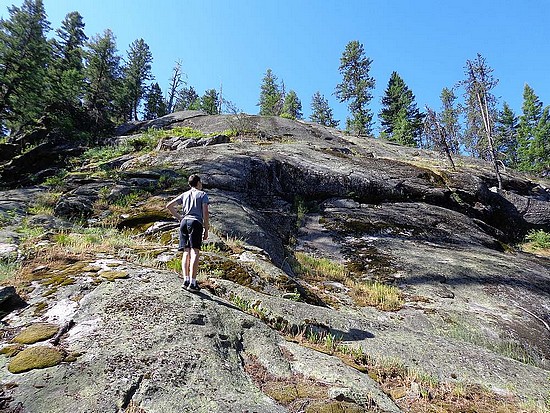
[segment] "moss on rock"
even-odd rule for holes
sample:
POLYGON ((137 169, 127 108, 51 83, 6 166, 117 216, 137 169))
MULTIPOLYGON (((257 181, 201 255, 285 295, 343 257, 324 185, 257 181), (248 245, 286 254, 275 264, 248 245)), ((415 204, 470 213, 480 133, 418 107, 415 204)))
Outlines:
POLYGON ((15 374, 25 372, 34 369, 40 369, 54 366, 62 362, 63 356, 60 351, 52 347, 42 346, 33 346, 25 349, 17 354, 9 363, 8 368, 10 372, 15 374))
POLYGON ((364 413, 367 411, 360 406, 356 404, 347 402, 339 401, 317 401, 308 405, 305 410, 306 413, 364 413))
POLYGON ((18 353, 24 347, 20 344, 9 344, 0 349, 0 354, 2 354, 8 357, 12 357, 18 353))
POLYGON ((275 400, 279 403, 286 405, 292 402, 298 398, 298 392, 295 385, 284 382, 267 382, 262 391, 270 397, 275 400))
POLYGON ((19 333, 12 341, 17 343, 26 344, 31 344, 51 338, 58 332, 59 328, 57 325, 49 323, 36 323, 28 327, 19 333))
POLYGON ((117 279, 129 278, 128 277, 128 273, 124 271, 105 271, 100 273, 100 277, 109 281, 113 281, 117 279))

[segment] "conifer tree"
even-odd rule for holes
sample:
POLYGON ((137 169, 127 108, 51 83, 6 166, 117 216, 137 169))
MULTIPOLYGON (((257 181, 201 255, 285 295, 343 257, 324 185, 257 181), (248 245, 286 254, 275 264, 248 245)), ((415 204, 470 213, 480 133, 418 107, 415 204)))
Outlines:
POLYGON ((313 95, 311 105, 312 113, 310 116, 310 121, 329 127, 338 127, 339 121, 333 119, 333 113, 330 107, 326 98, 318 91, 313 95))
POLYGON ((51 58, 51 48, 45 36, 50 29, 42 0, 24 0, 21 8, 14 6, 8 8, 9 20, 0 19, 0 130, 4 131, 17 129, 26 123, 38 117, 46 103, 44 93, 47 66, 51 58))
POLYGON ((190 87, 184 87, 178 91, 174 107, 175 111, 190 110, 196 110, 200 109, 200 101, 199 96, 193 87, 189 86, 190 87))
POLYGON ((158 83, 153 83, 149 89, 145 97, 144 110, 144 119, 149 120, 158 118, 163 116, 167 114, 167 106, 160 87, 158 83))
POLYGON ((267 69, 266 73, 262 81, 261 88, 260 97, 258 105, 260 108, 259 114, 266 116, 279 116, 281 113, 282 105, 281 103, 284 98, 281 88, 277 82, 277 78, 273 73, 271 69, 267 69))
POLYGON ((284 100, 284 104, 283 104, 281 116, 286 117, 292 119, 302 119, 303 117, 302 109, 302 105, 300 100, 294 90, 290 90, 286 95, 284 100))
POLYGON ((543 104, 530 86, 526 84, 524 88, 523 98, 522 113, 519 118, 518 131, 518 165, 521 170, 530 171, 540 171, 549 167, 550 159, 550 129, 549 108, 543 108, 543 104))
POLYGON ((214 89, 208 89, 200 99, 200 109, 211 115, 218 114, 219 103, 219 99, 218 92, 214 89))
POLYGON ((121 101, 123 106, 128 105, 129 112, 127 120, 138 120, 138 108, 144 95, 147 91, 147 87, 146 82, 152 79, 151 64, 153 60, 152 54, 148 46, 143 39, 138 39, 131 44, 127 54, 128 55, 126 64, 123 69, 122 97, 121 101))
POLYGON ((94 36, 88 43, 88 48, 85 53, 85 57, 86 67, 85 71, 87 83, 85 93, 85 104, 94 122, 94 129, 92 132, 96 133, 103 129, 111 126, 111 115, 115 107, 115 100, 119 89, 120 73, 120 57, 117 52, 115 35, 108 28, 103 34, 94 36))
POLYGON ((375 80, 369 74, 372 61, 364 55, 364 49, 362 44, 357 41, 352 41, 347 44, 340 60, 339 70, 342 76, 342 82, 336 86, 336 95, 341 102, 349 102, 348 106, 352 117, 346 119, 346 128, 349 133, 353 133, 357 135, 369 135, 372 131, 373 116, 367 106, 372 99, 372 91, 375 86, 375 80))
POLYGON ((84 30, 85 26, 81 15, 76 11, 68 14, 63 21, 60 28, 56 30, 59 40, 55 39, 52 41, 53 55, 53 61, 50 67, 50 80, 51 84, 50 99, 52 103, 56 102, 73 105, 79 105, 83 96, 84 88, 84 66, 83 61, 84 49, 84 45, 87 40, 84 30))
POLYGON ((505 102, 502 110, 499 114, 496 125, 496 142, 497 152, 500 156, 503 163, 507 166, 515 168, 518 164, 518 119, 509 105, 505 102))
POLYGON ((391 140, 407 146, 418 146, 420 137, 422 129, 422 122, 423 116, 419 111, 414 100, 414 95, 397 72, 394 71, 391 76, 386 90, 382 100, 382 109, 380 113, 382 132, 391 140))

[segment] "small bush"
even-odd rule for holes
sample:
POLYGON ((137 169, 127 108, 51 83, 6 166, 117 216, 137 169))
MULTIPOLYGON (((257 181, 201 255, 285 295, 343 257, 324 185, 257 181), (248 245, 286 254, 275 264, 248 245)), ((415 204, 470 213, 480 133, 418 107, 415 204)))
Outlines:
POLYGON ((531 230, 526 237, 526 241, 531 242, 534 249, 550 249, 550 233, 548 233, 543 230, 537 230, 539 231, 531 230))

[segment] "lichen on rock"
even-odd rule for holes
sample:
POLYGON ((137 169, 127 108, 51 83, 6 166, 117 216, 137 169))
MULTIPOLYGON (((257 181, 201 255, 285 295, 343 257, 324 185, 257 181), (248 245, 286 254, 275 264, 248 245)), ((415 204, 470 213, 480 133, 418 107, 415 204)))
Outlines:
POLYGON ((59 326, 49 323, 36 323, 31 325, 19 333, 13 340, 14 342, 24 344, 33 344, 37 342, 46 340, 53 337, 59 330, 59 326))
POLYGON ((58 350, 56 348, 44 346, 34 346, 25 349, 17 354, 10 362, 8 366, 8 371, 15 374, 28 371, 34 369, 40 369, 54 366, 58 364, 62 361, 63 357, 62 353, 58 350))

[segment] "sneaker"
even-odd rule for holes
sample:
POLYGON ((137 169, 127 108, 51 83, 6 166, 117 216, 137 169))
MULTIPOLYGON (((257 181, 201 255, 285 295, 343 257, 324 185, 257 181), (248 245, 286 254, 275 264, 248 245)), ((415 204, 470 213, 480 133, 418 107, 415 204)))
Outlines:
POLYGON ((198 292, 200 291, 200 287, 199 287, 198 283, 193 283, 195 284, 191 284, 187 287, 188 291, 194 292, 198 292))
POLYGON ((184 283, 183 283, 181 288, 183 289, 187 289, 188 288, 190 283, 189 280, 185 280, 184 283))

